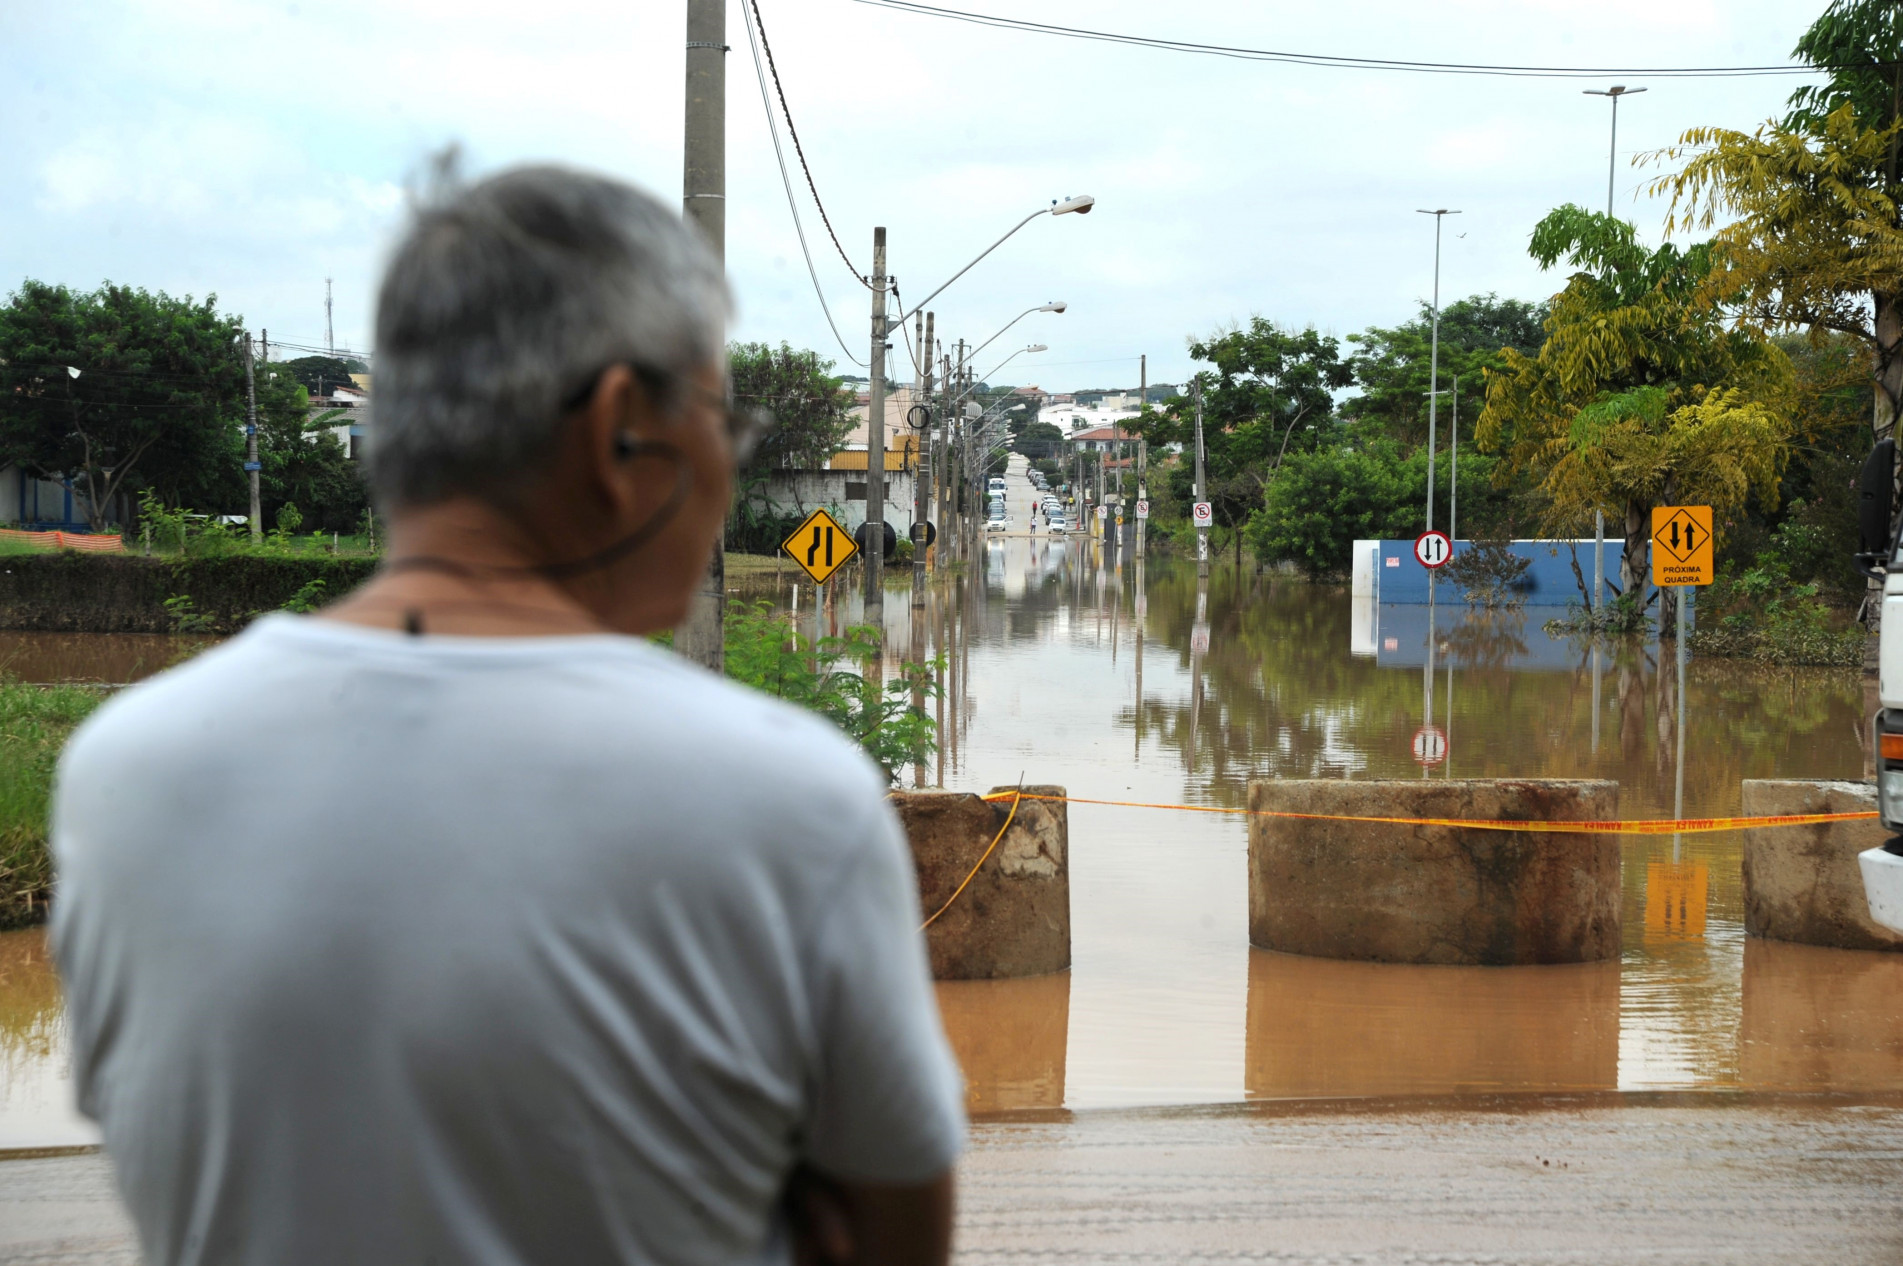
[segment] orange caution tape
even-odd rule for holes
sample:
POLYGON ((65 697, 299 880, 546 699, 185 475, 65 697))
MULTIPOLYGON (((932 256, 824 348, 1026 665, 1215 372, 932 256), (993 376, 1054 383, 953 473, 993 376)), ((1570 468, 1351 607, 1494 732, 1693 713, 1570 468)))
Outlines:
POLYGON ((1018 793, 1014 791, 983 796, 987 801, 1016 796, 1029 800, 1292 819, 1419 826, 1423 825, 1514 832, 1641 835, 1695 834, 1757 828, 1811 825, 1878 818, 1875 811, 1747 817, 1650 820, 1572 821, 1522 821, 1317 814, 1280 811, 1263 811, 1213 806, 1141 802, 1018 793))

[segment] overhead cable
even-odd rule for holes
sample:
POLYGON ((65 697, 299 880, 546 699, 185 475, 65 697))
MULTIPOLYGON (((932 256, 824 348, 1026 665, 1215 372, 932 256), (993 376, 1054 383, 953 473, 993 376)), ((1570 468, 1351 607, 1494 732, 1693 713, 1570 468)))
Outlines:
POLYGON ((750 0, 754 26, 758 32, 759 43, 765 54, 766 60, 794 148, 823 223, 842 260, 855 278, 870 289, 870 278, 854 266, 831 224, 821 200, 788 106, 759 11, 757 0, 750 0))
POLYGON ((1340 69, 1464 75, 1561 78, 1623 76, 1662 78, 1715 78, 1822 74, 1834 68, 1823 66, 1591 67, 1528 66, 1474 63, 1430 62, 1343 56, 1220 45, 1065 26, 928 5, 909 0, 853 0, 858 3, 914 14, 1037 34, 1104 42, 1192 54, 1340 69))
MULTIPOLYGON (((896 320, 888 322, 887 333, 894 324, 900 329, 910 359, 916 373, 922 373, 917 350, 913 348, 910 337, 910 332, 906 325, 905 320, 903 316, 896 320)), ((894 303, 904 313, 904 305, 900 295, 896 276, 888 275, 886 280, 892 291, 894 303)))
POLYGON ((838 330, 818 279, 800 218, 796 199, 784 158, 760 56, 760 46, 764 41, 763 28, 757 40, 754 25, 758 17, 756 6, 751 20, 743 13, 767 122, 789 207, 803 255, 817 298, 830 328, 848 360, 856 366, 866 367, 866 363, 855 356, 838 330))

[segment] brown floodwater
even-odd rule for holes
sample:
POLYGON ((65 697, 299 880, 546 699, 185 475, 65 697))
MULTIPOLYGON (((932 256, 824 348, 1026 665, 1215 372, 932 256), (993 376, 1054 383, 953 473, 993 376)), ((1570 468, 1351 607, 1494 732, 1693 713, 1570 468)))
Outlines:
MULTIPOLYGON (((1606 964, 1508 969, 1393 966, 1306 959, 1248 947, 1245 829, 1240 816, 1071 804, 1072 971, 1035 980, 941 983, 938 998, 976 1113, 1284 1098, 1662 1088, 1903 1091, 1903 957, 1778 944, 1744 937, 1738 836, 1629 837, 1624 858, 1624 955, 1606 964)), ((1241 808, 1252 777, 1596 777, 1619 781, 1623 816, 1670 816, 1674 800, 1677 700, 1673 665, 1644 643, 1592 647, 1545 635, 1543 610, 1490 615, 1437 607, 1431 645, 1424 609, 1359 609, 1348 591, 1219 563, 1201 584, 1191 563, 1121 566, 1087 542, 992 538, 967 570, 928 582, 915 608, 908 575, 891 576, 884 614, 887 644, 910 658, 940 657, 942 751, 904 781, 980 790, 1024 780, 1064 784, 1074 796, 1241 808), (1447 760, 1426 769, 1414 760, 1413 737, 1431 720, 1447 737, 1447 760)), ((1686 678, 1685 815, 1735 815, 1744 778, 1863 776, 1865 685, 1855 672, 1776 669, 1716 660, 1692 662, 1686 678)), ((69 1105, 56 988, 38 931, 0 935, 0 1149, 91 1138, 69 1105)), ((70 637, 17 642, 32 679, 134 679, 171 654, 154 640, 70 637)), ((735 579, 736 593, 797 611, 803 627, 839 632, 863 610, 850 573, 819 608, 789 569, 735 579)))

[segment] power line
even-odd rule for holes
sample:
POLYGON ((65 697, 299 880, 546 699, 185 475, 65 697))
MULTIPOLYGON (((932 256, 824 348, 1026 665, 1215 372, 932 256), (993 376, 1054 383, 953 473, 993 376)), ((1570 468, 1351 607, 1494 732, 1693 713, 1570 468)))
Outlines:
MULTIPOLYGON (((857 3, 923 16, 961 21, 1009 30, 1211 56, 1332 68, 1440 74, 1564 78, 1618 75, 1663 78, 1715 78, 1821 74, 1836 67, 1820 66, 1617 67, 1564 67, 1428 62, 1340 56, 1211 44, 1063 26, 928 5, 909 0, 853 0, 857 3)), ((1861 63, 1860 67, 1894 63, 1861 63)))
MULTIPOLYGON (((916 373, 922 372, 918 357, 918 352, 913 348, 910 338, 910 333, 903 319, 899 319, 896 323, 902 334, 904 342, 916 373)), ((899 288, 896 276, 888 275, 887 281, 891 288, 895 304, 901 313, 906 309, 899 292, 899 288)))
MULTIPOLYGON (((797 203, 785 163, 771 104, 767 95, 766 84, 760 61, 760 44, 764 43, 763 27, 756 44, 754 22, 759 17, 755 7, 752 21, 745 22, 769 130, 787 199, 803 255, 817 298, 831 330, 848 359, 855 365, 865 367, 866 363, 855 356, 838 330, 827 303, 814 266, 799 214, 797 203)), ((743 22, 747 16, 743 10, 743 22)), ((809 171, 808 178, 810 186, 811 178, 809 171)), ((791 131, 790 114, 788 120, 791 131)), ((824 220, 823 206, 821 213, 824 220)))
POLYGON ((760 45, 764 49, 767 63, 787 123, 788 131, 823 223, 842 260, 854 277, 870 289, 870 279, 853 265, 831 224, 820 198, 787 104, 759 11, 757 0, 750 0, 754 25, 758 32, 760 45))

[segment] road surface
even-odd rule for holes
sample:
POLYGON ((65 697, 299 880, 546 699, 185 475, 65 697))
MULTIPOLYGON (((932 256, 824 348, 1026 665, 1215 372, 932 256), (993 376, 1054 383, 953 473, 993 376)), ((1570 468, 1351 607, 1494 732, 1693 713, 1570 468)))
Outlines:
MULTIPOLYGON (((978 1122, 961 1173, 957 1261, 972 1266, 1087 1263, 1662 1263, 1871 1266, 1903 1262, 1903 1099, 1755 1098, 1708 1093, 1543 1099, 1086 1112, 978 1122)), ((81 1155, 0 1161, 0 1263, 133 1263, 136 1256, 102 1156, 81 1155)))

